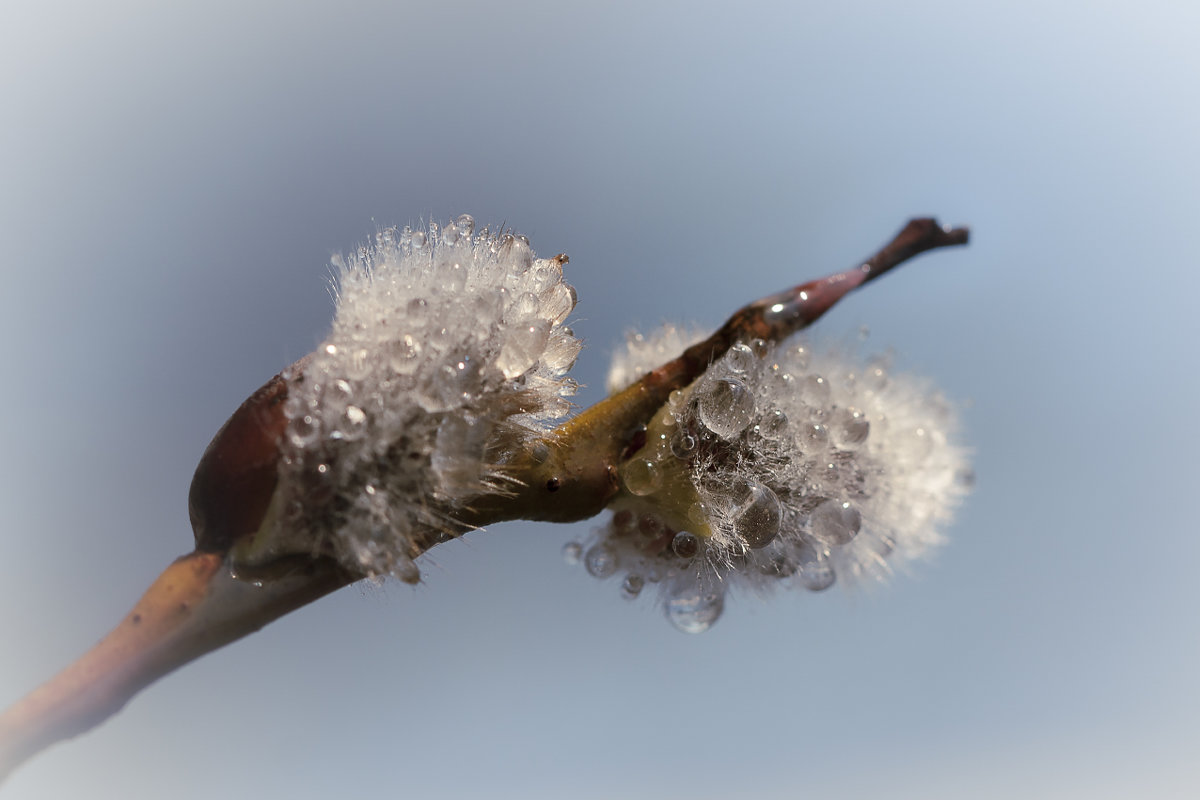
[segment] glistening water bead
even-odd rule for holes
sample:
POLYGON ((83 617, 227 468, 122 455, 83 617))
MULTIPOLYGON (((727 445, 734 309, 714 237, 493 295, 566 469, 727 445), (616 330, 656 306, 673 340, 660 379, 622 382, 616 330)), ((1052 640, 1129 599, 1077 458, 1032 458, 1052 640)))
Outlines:
POLYGON ((822 541, 835 546, 847 544, 858 534, 861 526, 861 513, 849 503, 835 500, 825 500, 813 510, 809 521, 812 534, 822 541))
POLYGON ((757 357, 751 347, 745 344, 739 343, 730 348, 724 359, 726 365, 733 373, 744 374, 751 370, 755 364, 757 357))
POLYGON ((670 446, 673 455, 677 458, 687 460, 695 450, 697 443, 695 437, 682 428, 671 437, 670 446))
POLYGON ((676 533, 671 542, 671 548, 675 555, 685 559, 691 559, 697 555, 699 548, 699 540, 694 534, 685 531, 676 533))
POLYGON ((831 587, 836 581, 836 572, 826 559, 818 561, 812 561, 802 566, 799 575, 800 582, 806 589, 816 592, 823 591, 831 587))
POLYGON ((704 581, 696 580, 685 580, 671 589, 666 601, 666 613, 669 621, 679 630, 686 633, 700 633, 709 629, 722 614, 724 605, 724 590, 706 585, 704 581))
POLYGON ((606 543, 602 542, 590 547, 585 556, 585 568, 590 575, 596 578, 607 578, 614 574, 619 566, 619 558, 615 549, 606 543))
POLYGON ((779 533, 782 515, 780 503, 774 492, 768 487, 755 481, 745 481, 738 488, 740 494, 731 521, 733 532, 740 536, 751 549, 759 549, 771 543, 779 533))
POLYGON ((644 586, 645 580, 640 575, 634 574, 629 574, 623 582, 621 590, 624 597, 631 600, 636 598, 641 592, 644 586))
POLYGON ((870 424, 862 412, 854 408, 840 408, 834 414, 829 427, 830 436, 836 447, 845 450, 852 450, 862 446, 868 437, 870 430, 870 424))
POLYGON ((469 214, 462 214, 456 220, 454 224, 460 237, 469 237, 474 233, 475 222, 474 218, 469 214))
POLYGON ((545 350, 550 334, 550 323, 546 320, 539 320, 515 329, 503 346, 496 360, 496 365, 506 379, 514 379, 524 374, 536 363, 545 350))
POLYGON ((771 441, 779 441, 787 435, 788 419, 785 413, 777 408, 767 412, 755 427, 755 431, 764 438, 771 441))
POLYGON ((696 407, 699 418, 706 428, 722 439, 731 439, 740 434, 749 424, 755 409, 755 400, 753 394, 742 381, 732 378, 704 381, 695 391, 696 397, 696 407))
POLYGON ((630 493, 636 496, 644 496, 652 494, 661 486, 662 480, 661 470, 655 462, 642 458, 634 458, 621 467, 620 472, 626 488, 630 493))

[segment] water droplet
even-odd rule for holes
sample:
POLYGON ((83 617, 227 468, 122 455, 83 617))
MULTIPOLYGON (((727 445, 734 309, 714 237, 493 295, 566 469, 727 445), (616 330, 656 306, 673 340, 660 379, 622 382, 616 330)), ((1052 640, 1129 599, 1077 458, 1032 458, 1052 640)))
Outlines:
POLYGON ((404 375, 409 375, 416 371, 420 364, 421 344, 410 334, 406 334, 388 344, 388 363, 393 372, 404 375))
POLYGON ((550 325, 544 319, 515 328, 509 332, 495 363, 506 379, 512 380, 523 374, 535 365, 543 352, 549 337, 550 325))
POLYGON ((591 547, 587 552, 585 558, 585 567, 588 573, 594 577, 600 579, 609 577, 615 573, 619 565, 619 557, 614 548, 602 542, 591 547))
POLYGON ((796 560, 787 547, 780 544, 780 540, 777 540, 761 551, 757 562, 759 572, 764 575, 777 578, 787 578, 796 573, 799 567, 796 560))
POLYGON ((636 598, 641 592, 644 586, 645 581, 642 576, 634 574, 629 574, 622 583, 621 592, 623 597, 631 600, 636 598))
POLYGON ((741 343, 737 343, 730 348, 724 359, 726 365, 733 373, 744 374, 753 368, 756 358, 754 352, 748 345, 741 343))
POLYGON ((771 441, 778 441, 784 438, 787 431, 788 419, 783 410, 775 409, 767 412, 757 425, 756 430, 762 437, 771 441))
POLYGON ((747 427, 754 412, 755 404, 754 396, 741 381, 734 379, 720 379, 704 383, 696 389, 698 415, 702 423, 712 432, 723 439, 729 439, 736 436, 747 427))
POLYGON ((556 326, 564 322, 576 305, 577 296, 573 287, 565 283, 558 283, 542 295, 541 310, 541 316, 556 326))
POLYGON ((811 591, 822 591, 833 585, 836 579, 836 574, 826 552, 817 548, 810 541, 802 541, 792 555, 799 568, 798 579, 801 585, 811 591))
POLYGON ((883 390, 888 384, 887 362, 882 359, 872 359, 862 371, 861 380, 863 386, 869 390, 877 392, 883 390))
POLYGON ((769 346, 767 342, 760 338, 750 340, 749 345, 756 357, 760 359, 765 358, 769 350, 769 346))
POLYGON ((672 551, 681 558, 689 559, 695 557, 699 550, 699 540, 694 534, 684 531, 676 534, 673 538, 671 543, 672 551))
POLYGON ((685 633, 701 633, 709 629, 722 614, 724 603, 724 592, 723 587, 707 585, 707 581, 692 578, 683 580, 670 591, 666 603, 666 615, 673 626, 685 633))
POLYGON ((501 239, 498 254, 499 258, 506 263, 509 273, 514 276, 525 274, 533 264, 533 255, 527 239, 522 236, 515 236, 511 234, 505 234, 501 239))
POLYGON ((808 563, 801 568, 799 575, 800 583, 807 589, 811 591, 822 591, 832 586, 836 580, 836 574, 831 564, 827 561, 823 560, 808 563))
POLYGON ((403 582, 410 585, 417 585, 420 581, 420 572, 419 568, 411 558, 405 557, 401 557, 393 566, 391 571, 393 575, 403 582))
POLYGON ((541 303, 537 295, 531 292, 522 292, 515 298, 509 311, 508 318, 515 321, 527 320, 536 317, 540 309, 541 303))
POLYGON ((644 514, 639 518, 637 523, 639 532, 648 539, 656 538, 664 533, 665 527, 663 523, 658 517, 651 514, 644 514))
POLYGON ((532 281, 530 285, 534 292, 541 293, 562 280, 562 269, 557 263, 549 260, 541 260, 536 263, 530 274, 532 281))
POLYGON ((462 214, 455 220, 455 226, 462 237, 469 237, 474 233, 475 222, 474 218, 468 214, 462 214))
POLYGON ((830 438, 837 447, 843 450, 851 450, 858 449, 867 440, 870 429, 870 424, 861 411, 854 408, 847 407, 838 409, 834 414, 829 424, 830 438))
POLYGON ((829 400, 830 390, 828 382, 822 377, 818 375, 809 375, 799 381, 798 396, 805 405, 816 408, 823 408, 829 400))
POLYGON ((861 525, 861 513, 848 502, 833 500, 825 500, 813 510, 809 518, 810 529, 813 535, 829 545, 844 545, 851 541, 859 532, 861 525))
POLYGON ((645 496, 653 493, 660 488, 662 480, 661 470, 655 462, 642 458, 635 458, 622 465, 620 472, 626 489, 632 494, 638 496, 645 496))
POLYGON ((424 249, 427 243, 427 235, 422 231, 414 231, 411 236, 411 244, 414 249, 424 249))
POLYGON ((671 451, 676 458, 683 459, 688 459, 694 451, 697 443, 695 438, 682 428, 671 437, 670 444, 671 451))
POLYGON ((564 375, 572 368, 582 348, 582 341, 574 338, 569 328, 562 328, 551 336, 544 352, 540 360, 544 367, 556 375, 564 375))
POLYGON ((778 392, 780 396, 790 396, 795 392, 796 378, 778 363, 774 363, 768 368, 771 384, 764 384, 760 391, 767 395, 773 392, 778 392))
POLYGON ((732 531, 742 537, 749 548, 756 549, 761 548, 772 542, 778 534, 782 515, 781 505, 776 495, 769 487, 753 481, 746 481, 735 488, 736 494, 734 501, 736 505, 731 515, 732 531))
POLYGON ((578 542, 568 542, 562 549, 563 560, 569 565, 577 565, 581 559, 583 550, 582 545, 578 542))
POLYGON ((829 437, 828 429, 823 425, 816 423, 808 423, 802 426, 800 433, 800 446, 806 454, 816 454, 823 450, 828 443, 829 437))
POLYGON ((680 414, 686 401, 686 397, 683 391, 676 389, 671 392, 668 398, 668 407, 672 414, 672 416, 676 416, 680 414))
POLYGON ((303 448, 316 442, 320 437, 320 424, 312 415, 304 415, 291 420, 289 426, 289 436, 293 445, 299 448, 303 448))

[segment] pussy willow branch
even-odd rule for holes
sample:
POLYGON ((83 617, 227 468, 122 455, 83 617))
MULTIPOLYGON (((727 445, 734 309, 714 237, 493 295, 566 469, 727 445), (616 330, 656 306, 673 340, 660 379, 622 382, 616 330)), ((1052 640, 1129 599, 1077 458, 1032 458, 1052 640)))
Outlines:
MULTIPOLYGON (((200 462, 189 499, 197 549, 166 568, 120 625, 74 663, 0 716, 0 781, 26 759, 53 743, 85 732, 114 714, 139 691, 180 666, 255 631, 286 614, 363 577, 327 558, 284 553, 270 563, 256 565, 253 582, 245 580, 245 570, 236 557, 239 545, 272 523, 272 501, 276 497, 280 440, 288 423, 282 410, 290 382, 303 379, 305 358, 282 372, 247 400, 220 430, 200 462)), ((572 522, 599 514, 617 491, 616 469, 623 454, 674 390, 688 386, 735 343, 755 339, 777 343, 814 322, 847 293, 924 251, 967 243, 967 230, 943 228, 931 219, 915 219, 874 256, 854 268, 759 300, 738 311, 712 336, 644 376, 633 385, 562 424, 544 441, 550 456, 517 455, 507 467, 517 488, 509 495, 480 497, 466 509, 448 511, 467 529, 515 518, 572 522)), ((416 542, 414 556, 443 540, 443 534, 433 531, 416 542)))

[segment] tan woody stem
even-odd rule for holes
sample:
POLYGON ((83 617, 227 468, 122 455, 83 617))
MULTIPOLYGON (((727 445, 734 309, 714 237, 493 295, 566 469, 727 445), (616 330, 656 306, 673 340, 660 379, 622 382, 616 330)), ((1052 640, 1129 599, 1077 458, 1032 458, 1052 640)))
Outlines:
POLYGON ((178 667, 257 630, 272 621, 348 583, 352 578, 329 560, 297 562, 295 570, 260 586, 233 578, 221 554, 193 553, 174 561, 150 587, 122 622, 81 658, 0 716, 0 781, 25 760, 53 743, 88 731, 121 709, 137 692, 178 667))

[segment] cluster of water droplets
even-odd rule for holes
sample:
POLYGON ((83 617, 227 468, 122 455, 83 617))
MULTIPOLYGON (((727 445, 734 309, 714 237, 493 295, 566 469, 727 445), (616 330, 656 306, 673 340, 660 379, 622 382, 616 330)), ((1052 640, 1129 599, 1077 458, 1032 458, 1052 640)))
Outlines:
POLYGON ((330 334, 290 380, 281 482, 287 492, 278 535, 329 549, 352 568, 374 575, 392 574, 411 583, 420 578, 412 559, 412 533, 425 529, 454 531, 445 512, 483 493, 505 490, 506 478, 495 465, 568 411, 577 385, 567 377, 582 344, 563 323, 576 304, 575 292, 563 279, 564 257, 537 259, 526 238, 508 231, 476 231, 474 219, 465 215, 442 226, 380 230, 374 242, 332 262, 337 270, 336 311, 330 334))
MULTIPOLYGON (((971 484, 965 451, 955 443, 956 419, 949 405, 922 381, 893 372, 888 358, 861 359, 836 352, 814 353, 806 342, 770 347, 759 340, 737 344, 690 387, 674 394, 646 431, 646 442, 619 469, 624 494, 610 523, 585 542, 568 544, 566 553, 596 578, 620 577, 623 596, 636 597, 647 584, 656 584, 668 618, 680 631, 699 632, 711 626, 721 614, 729 586, 760 589, 783 585, 820 592, 841 579, 884 576, 895 566, 920 555, 941 539, 939 531, 971 484)), ((610 391, 658 365, 646 360, 657 355, 652 337, 634 338, 610 375, 610 391)), ((666 334, 677 353, 690 342, 672 327, 666 334)))

